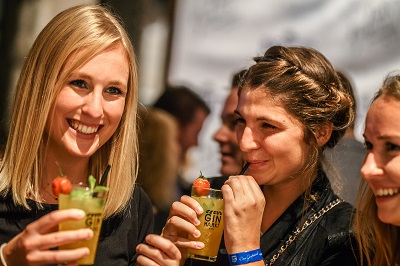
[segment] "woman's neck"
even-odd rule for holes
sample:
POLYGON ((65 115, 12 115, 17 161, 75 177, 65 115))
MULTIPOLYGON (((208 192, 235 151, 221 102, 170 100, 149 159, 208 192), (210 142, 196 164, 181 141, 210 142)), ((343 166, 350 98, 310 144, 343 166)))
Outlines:
POLYGON ((72 183, 77 183, 82 182, 86 184, 88 177, 88 172, 89 158, 78 157, 70 156, 66 157, 54 155, 55 154, 50 155, 48 154, 45 158, 45 164, 42 182, 42 185, 51 185, 52 180, 58 176, 65 176, 69 178, 72 183))
MULTIPOLYGON (((261 232, 263 233, 269 229, 272 225, 289 207, 307 188, 303 184, 307 184, 306 177, 308 180, 311 176, 302 175, 304 176, 298 176, 283 183, 270 186, 264 185, 263 187, 263 191, 266 202, 263 216, 261 228, 261 232)), ((310 186, 316 177, 316 173, 310 182, 310 186)))

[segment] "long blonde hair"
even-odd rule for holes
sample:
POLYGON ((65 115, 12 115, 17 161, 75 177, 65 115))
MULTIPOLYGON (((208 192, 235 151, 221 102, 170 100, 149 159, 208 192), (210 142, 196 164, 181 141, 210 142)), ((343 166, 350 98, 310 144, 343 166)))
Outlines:
MULTIPOLYGON (((377 207, 374 194, 368 184, 363 179, 361 181, 357 197, 357 211, 354 223, 354 229, 360 249, 361 265, 375 266, 388 265, 395 265, 400 263, 400 254, 397 250, 400 244, 400 227, 393 225, 384 223, 379 220, 377 213, 377 207)), ((388 96, 400 101, 400 75, 393 75, 386 78, 382 86, 375 96, 373 100, 374 101, 383 95, 388 96)))
POLYGON ((8 139, 0 171, 0 192, 3 196, 10 192, 15 203, 28 208, 27 199, 28 195, 39 200, 40 179, 44 170, 44 152, 46 148, 44 142, 44 128, 51 107, 60 91, 61 86, 69 75, 93 56, 110 46, 117 43, 123 47, 129 66, 128 91, 126 97, 124 112, 117 130, 113 135, 89 160, 89 173, 99 178, 108 164, 112 165, 107 184, 110 190, 105 212, 106 217, 123 210, 132 195, 137 175, 138 150, 136 121, 138 96, 137 79, 137 68, 134 50, 127 34, 122 25, 114 14, 104 7, 99 5, 82 5, 67 9, 52 19, 41 32, 35 41, 26 59, 17 84, 8 139), (83 50, 84 54, 77 63, 65 70, 65 63, 68 57, 79 50, 83 50))

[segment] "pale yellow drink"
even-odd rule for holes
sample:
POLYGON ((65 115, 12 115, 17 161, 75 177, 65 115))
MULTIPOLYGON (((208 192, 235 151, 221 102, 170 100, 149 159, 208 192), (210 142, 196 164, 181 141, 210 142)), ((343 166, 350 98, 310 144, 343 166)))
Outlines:
POLYGON ((60 246, 59 249, 74 249, 82 247, 88 247, 91 253, 86 257, 78 261, 78 265, 90 265, 94 264, 98 241, 103 218, 103 213, 107 195, 106 191, 97 192, 93 193, 89 191, 89 188, 74 188, 70 195, 62 194, 59 195, 59 209, 68 209, 73 208, 82 209, 86 214, 84 218, 80 220, 63 222, 59 224, 59 231, 82 229, 80 228, 91 228, 94 234, 92 238, 88 240, 73 243, 60 246))
POLYGON ((200 221, 200 225, 197 227, 201 234, 200 238, 195 238, 190 235, 189 240, 199 241, 204 243, 205 247, 200 250, 192 249, 188 248, 188 257, 190 258, 214 262, 216 260, 223 231, 223 205, 222 192, 221 190, 207 189, 207 193, 203 188, 202 194, 208 194, 204 196, 200 196, 196 193, 195 188, 192 188, 192 198, 198 201, 204 210, 203 214, 198 217, 200 221))

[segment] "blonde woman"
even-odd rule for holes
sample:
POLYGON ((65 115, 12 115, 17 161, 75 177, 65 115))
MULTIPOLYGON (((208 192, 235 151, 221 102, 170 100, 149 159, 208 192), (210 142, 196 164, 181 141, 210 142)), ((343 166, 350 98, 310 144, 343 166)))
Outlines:
POLYGON ((366 151, 366 156, 361 171, 363 177, 357 199, 357 213, 355 221, 355 229, 361 252, 361 265, 373 266, 390 265, 400 265, 400 254, 399 250, 400 238, 400 128, 399 120, 400 114, 400 74, 388 76, 373 100, 366 117, 364 135, 366 151))
MULTIPOLYGON (((92 238, 93 232, 89 229, 76 230, 65 232, 57 232, 59 222, 83 218, 84 213, 79 210, 58 211, 57 199, 52 193, 52 180, 59 175, 59 167, 72 183, 82 182, 86 184, 90 173, 98 179, 109 163, 111 168, 106 184, 110 189, 95 265, 134 265, 137 255, 135 249, 138 244, 144 242, 147 234, 151 232, 153 221, 150 201, 142 190, 135 187, 138 165, 136 117, 137 113, 137 69, 134 52, 128 36, 119 22, 106 8, 99 6, 77 6, 61 12, 40 33, 28 54, 16 88, 9 135, 0 170, 0 223, 1 265, 32 265, 58 263, 71 263, 89 254, 87 247, 67 251, 55 250, 59 245, 92 238)), ((159 243, 165 243, 165 239, 160 239, 159 243)))

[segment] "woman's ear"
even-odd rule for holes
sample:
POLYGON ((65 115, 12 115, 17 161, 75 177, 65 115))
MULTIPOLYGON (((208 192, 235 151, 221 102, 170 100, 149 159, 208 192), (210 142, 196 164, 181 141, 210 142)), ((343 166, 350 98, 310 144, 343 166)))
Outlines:
POLYGON ((333 123, 326 123, 319 126, 318 127, 316 131, 316 138, 318 146, 321 147, 327 143, 331 136, 333 128, 333 123))

